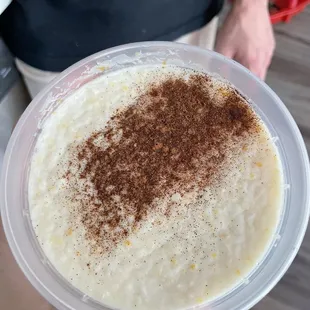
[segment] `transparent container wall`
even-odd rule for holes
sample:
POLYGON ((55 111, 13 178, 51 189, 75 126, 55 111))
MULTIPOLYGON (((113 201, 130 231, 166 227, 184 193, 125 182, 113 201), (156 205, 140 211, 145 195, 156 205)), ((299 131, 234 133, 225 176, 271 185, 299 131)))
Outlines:
POLYGON ((40 248, 33 231, 30 221, 27 196, 28 169, 34 145, 41 126, 54 108, 67 96, 86 83, 99 76, 121 68, 139 65, 154 64, 173 64, 204 71, 226 79, 253 103, 255 109, 264 121, 276 141, 283 167, 285 187, 284 192, 284 205, 281 222, 271 247, 260 265, 234 290, 206 305, 202 305, 199 309, 235 310, 248 309, 263 297, 277 282, 291 263, 301 243, 307 225, 309 214, 309 167, 306 149, 299 131, 291 116, 279 98, 271 91, 269 87, 251 74, 248 70, 216 53, 185 45, 163 42, 131 44, 110 49, 91 56, 67 69, 38 95, 29 106, 18 123, 10 140, 5 157, 1 185, 1 208, 5 231, 14 256, 23 271, 30 281, 44 297, 59 309, 108 309, 84 295, 68 283, 51 265, 40 248))

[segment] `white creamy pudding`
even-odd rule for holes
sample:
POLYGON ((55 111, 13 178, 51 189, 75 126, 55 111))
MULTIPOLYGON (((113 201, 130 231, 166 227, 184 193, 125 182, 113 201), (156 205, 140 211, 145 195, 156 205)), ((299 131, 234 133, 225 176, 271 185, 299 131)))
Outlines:
POLYGON ((248 102, 234 89, 215 78, 187 69, 165 65, 134 67, 106 74, 86 84, 58 105, 44 123, 33 153, 29 178, 29 206, 34 230, 46 256, 63 277, 81 291, 105 305, 121 309, 185 309, 211 300, 224 294, 245 279, 261 260, 273 239, 281 211, 282 195, 282 179, 281 164, 269 133, 248 102))

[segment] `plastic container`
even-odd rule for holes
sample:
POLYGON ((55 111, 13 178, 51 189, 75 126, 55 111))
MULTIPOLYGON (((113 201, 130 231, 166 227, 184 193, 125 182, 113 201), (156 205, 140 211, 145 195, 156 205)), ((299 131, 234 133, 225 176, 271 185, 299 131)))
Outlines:
POLYGON ((143 64, 172 64, 197 69, 219 75, 229 81, 254 103, 254 107, 265 123, 275 140, 283 167, 284 181, 284 204, 280 222, 271 245, 261 262, 242 283, 226 294, 198 308, 223 310, 246 309, 250 308, 268 293, 283 275, 293 260, 301 244, 308 222, 310 207, 310 175, 308 157, 302 137, 291 115, 278 97, 268 86, 239 64, 214 52, 187 45, 164 42, 146 42, 121 46, 102 51, 83 60, 66 70, 41 92, 31 103, 19 121, 10 140, 5 157, 1 185, 1 208, 4 227, 11 249, 19 265, 29 280, 44 297, 58 309, 108 309, 77 290, 56 271, 44 255, 38 243, 31 225, 27 197, 28 169, 36 139, 40 132, 38 128, 61 99, 72 93, 82 85, 103 74, 121 68, 143 64))

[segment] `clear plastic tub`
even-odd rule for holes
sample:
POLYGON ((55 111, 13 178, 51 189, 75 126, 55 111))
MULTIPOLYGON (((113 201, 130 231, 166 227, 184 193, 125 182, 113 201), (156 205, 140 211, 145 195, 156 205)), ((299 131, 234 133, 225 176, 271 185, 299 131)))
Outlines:
POLYGON ((8 145, 5 157, 1 183, 1 210, 4 227, 9 244, 18 263, 29 280, 44 297, 58 309, 108 309, 77 290, 56 271, 45 256, 38 243, 31 225, 27 197, 28 169, 36 139, 40 132, 40 127, 46 118, 62 99, 89 81, 101 75, 121 68, 143 64, 172 64, 197 69, 221 76, 231 82, 237 89, 254 103, 254 107, 265 123, 275 140, 283 167, 284 181, 284 203, 280 223, 271 245, 261 262, 242 283, 226 294, 198 308, 202 309, 233 310, 247 309, 251 307, 267 294, 283 275, 293 260, 301 244, 308 222, 310 206, 310 177, 308 157, 302 137, 291 115, 278 97, 268 86, 239 64, 213 52, 186 45, 163 42, 146 42, 121 46, 102 51, 83 60, 66 70, 40 93, 32 102, 19 120, 8 145))

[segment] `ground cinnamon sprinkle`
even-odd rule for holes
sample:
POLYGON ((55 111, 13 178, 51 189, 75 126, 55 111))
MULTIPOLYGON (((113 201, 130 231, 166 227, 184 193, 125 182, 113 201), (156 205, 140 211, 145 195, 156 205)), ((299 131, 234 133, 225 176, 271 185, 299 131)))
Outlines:
MULTIPOLYGON (((109 122, 107 127, 101 131, 93 133, 88 139, 77 147, 77 156, 71 160, 66 177, 69 183, 79 184, 78 193, 74 198, 77 203, 77 211, 86 230, 88 238, 103 251, 109 250, 114 244, 123 240, 136 228, 146 216, 151 216, 153 212, 158 212, 155 200, 177 192, 183 194, 190 191, 204 188, 217 180, 227 157, 236 142, 251 134, 255 134, 260 129, 255 114, 237 92, 232 89, 219 102, 210 92, 210 81, 207 76, 200 74, 194 74, 187 80, 180 78, 169 78, 161 83, 152 85, 149 90, 139 96, 135 104, 116 114, 109 122)), ((169 209, 164 212, 169 217, 169 209)))

